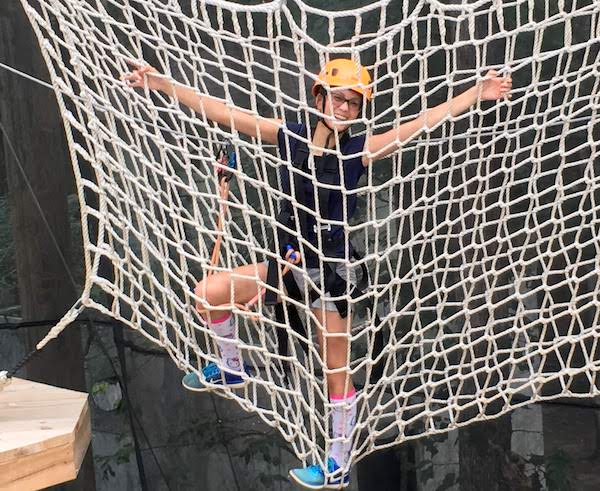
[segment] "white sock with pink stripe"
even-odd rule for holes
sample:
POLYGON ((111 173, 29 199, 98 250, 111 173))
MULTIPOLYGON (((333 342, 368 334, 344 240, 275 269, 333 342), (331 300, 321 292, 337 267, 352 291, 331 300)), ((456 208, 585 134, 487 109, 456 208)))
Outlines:
POLYGON ((229 314, 217 319, 212 319, 209 323, 212 330, 221 338, 226 338, 215 340, 220 350, 223 365, 237 371, 241 370, 241 360, 242 358, 235 334, 235 325, 233 315, 229 314))
POLYGON ((342 438, 342 440, 333 442, 331 446, 331 451, 330 456, 335 460, 339 467, 344 467, 348 461, 351 447, 350 436, 356 423, 356 414, 357 410, 356 403, 356 391, 353 389, 345 395, 330 395, 330 401, 332 404, 332 428, 333 438, 342 438))

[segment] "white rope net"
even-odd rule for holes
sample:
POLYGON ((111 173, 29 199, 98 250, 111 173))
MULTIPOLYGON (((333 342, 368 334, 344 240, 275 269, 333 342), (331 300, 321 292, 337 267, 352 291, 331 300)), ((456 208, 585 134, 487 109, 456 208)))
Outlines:
MULTIPOLYGON (((261 115, 294 122, 315 119, 310 87, 320 66, 331 57, 351 57, 372 71, 375 97, 353 132, 377 133, 410 119, 472 85, 488 68, 507 69, 514 81, 513 100, 479 104, 473 110, 425 132, 389 159, 371 165, 358 188, 360 213, 344 226, 369 271, 370 285, 361 299, 346 298, 354 306, 350 366, 354 383, 359 388, 357 426, 351 436, 352 461, 382 447, 504 414, 517 406, 557 397, 599 396, 599 259, 598 63, 599 3, 594 1, 413 1, 343 2, 346 10, 326 11, 299 0, 260 2, 141 0, 22 0, 41 45, 64 118, 80 200, 87 282, 81 299, 51 335, 55 335, 86 306, 109 314, 165 348, 181 370, 196 371, 209 361, 220 362, 212 332, 194 308, 193 286, 211 270, 211 253, 218 235, 224 240, 219 271, 266 260, 284 262, 270 246, 282 194, 277 170, 290 167, 272 147, 216 125, 165 95, 128 88, 118 77, 127 70, 126 59, 146 60, 171 79, 261 115), (226 200, 220 198, 214 164, 216 150, 226 138, 234 144, 239 163, 226 200), (229 205, 222 233, 216 226, 223 203, 229 205)), ((244 360, 255 370, 246 389, 220 391, 278 429, 300 459, 324 462, 331 439, 324 364, 316 344, 316 326, 307 304, 298 305, 309 327, 309 353, 302 352, 296 331, 275 322, 272 309, 259 300, 254 315, 234 308, 244 360), (285 330, 291 341, 288 356, 278 354, 276 330, 285 330)))

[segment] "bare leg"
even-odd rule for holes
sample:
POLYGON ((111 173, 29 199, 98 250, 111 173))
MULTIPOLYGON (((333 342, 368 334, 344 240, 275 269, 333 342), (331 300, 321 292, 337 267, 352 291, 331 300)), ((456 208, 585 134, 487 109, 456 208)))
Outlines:
POLYGON ((200 297, 196 304, 196 308, 202 316, 206 318, 211 329, 218 337, 215 341, 219 348, 223 364, 234 370, 239 370, 242 363, 242 357, 235 332, 235 324, 231 316, 231 309, 234 304, 245 304, 257 295, 260 291, 259 280, 266 278, 266 267, 263 263, 240 266, 232 271, 220 272, 207 277, 196 286, 195 293, 200 297), (217 311, 214 307, 220 307, 217 311))
POLYGON ((236 334, 235 324, 231 316, 231 309, 234 303, 245 304, 260 292, 259 281, 264 281, 266 277, 266 265, 261 263, 239 267, 230 272, 222 272, 209 276, 197 284, 194 292, 199 298, 196 303, 196 308, 207 320, 212 332, 218 337, 214 340, 219 348, 222 365, 226 369, 214 371, 209 363, 203 370, 205 381, 192 372, 185 375, 182 381, 184 387, 190 390, 206 390, 206 382, 217 384, 223 384, 233 388, 244 386, 247 381, 235 372, 244 372, 242 356, 236 334), (214 307, 226 307, 216 311, 214 307))
POLYGON ((245 304, 253 298, 259 293, 259 287, 258 280, 262 281, 266 281, 267 269, 266 264, 261 263, 242 266, 236 268, 230 272, 220 272, 213 275, 209 276, 198 283, 195 289, 195 293, 201 300, 196 303, 196 307, 199 312, 204 313, 208 312, 210 319, 219 318, 225 316, 230 312, 231 308, 224 310, 211 310, 210 306, 232 306, 233 303, 245 304))
POLYGON ((329 393, 338 395, 350 393, 354 388, 349 372, 349 339, 351 320, 351 315, 346 318, 342 318, 337 311, 325 311, 325 321, 323 318, 323 311, 320 309, 314 309, 313 311, 321 327, 317 328, 317 334, 322 355, 324 362, 328 369, 347 368, 335 373, 328 374, 327 379, 329 393))
POLYGON ((342 369, 338 372, 327 374, 328 389, 331 406, 331 424, 333 441, 329 450, 329 455, 339 467, 344 467, 348 461, 351 447, 351 436, 355 425, 357 408, 355 391, 350 374, 350 343, 349 338, 351 322, 351 316, 343 320, 337 311, 326 311, 323 323, 323 312, 316 308, 314 312, 321 325, 326 329, 318 329, 318 335, 323 359, 328 369, 342 369))

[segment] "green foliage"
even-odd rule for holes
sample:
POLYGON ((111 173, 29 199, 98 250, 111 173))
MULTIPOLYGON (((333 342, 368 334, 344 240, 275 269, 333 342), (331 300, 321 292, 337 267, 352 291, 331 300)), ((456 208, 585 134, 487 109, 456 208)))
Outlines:
POLYGON ((244 491, 262 491, 268 489, 276 489, 279 482, 287 482, 287 477, 280 474, 281 457, 282 452, 291 453, 287 445, 277 433, 269 429, 265 430, 254 427, 255 416, 244 416, 240 419, 220 420, 215 420, 214 413, 203 417, 193 419, 188 425, 173 427, 174 431, 169 433, 168 445, 192 445, 199 449, 211 452, 228 450, 231 454, 233 467, 232 471, 240 478, 244 478, 244 491))
POLYGON ((278 438, 270 432, 246 441, 244 447, 233 455, 242 458, 247 466, 254 465, 258 463, 266 463, 264 471, 260 466, 257 473, 257 480, 261 483, 258 487, 250 485, 247 490, 257 489, 256 491, 267 489, 275 489, 276 482, 287 482, 287 478, 281 475, 277 472, 281 463, 280 453, 283 446, 279 444, 278 438))
POLYGON ((105 393, 109 386, 109 384, 105 381, 94 384, 92 387, 92 395, 96 395, 98 394, 105 393))
POLYGON ((116 476, 115 467, 130 462, 130 458, 134 451, 134 447, 132 441, 127 437, 121 436, 118 441, 119 445, 118 449, 114 454, 105 456, 95 455, 94 459, 101 472, 102 480, 107 481, 116 476))

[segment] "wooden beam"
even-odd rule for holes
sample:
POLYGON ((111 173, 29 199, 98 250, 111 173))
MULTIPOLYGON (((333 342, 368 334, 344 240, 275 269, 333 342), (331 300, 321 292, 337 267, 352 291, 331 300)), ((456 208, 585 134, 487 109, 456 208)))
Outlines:
POLYGON ((20 491, 35 490, 75 479, 91 439, 91 427, 87 394, 20 379, 13 379, 12 383, 0 391, 0 489, 20 491))

